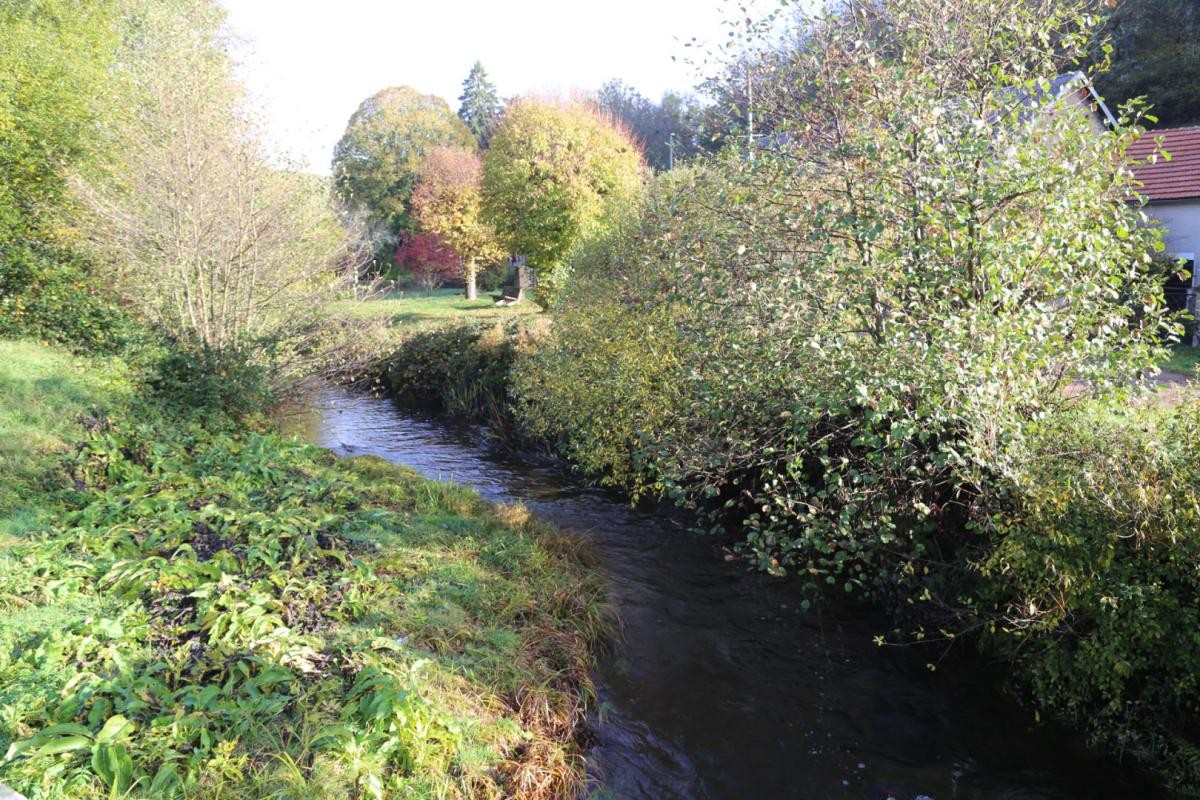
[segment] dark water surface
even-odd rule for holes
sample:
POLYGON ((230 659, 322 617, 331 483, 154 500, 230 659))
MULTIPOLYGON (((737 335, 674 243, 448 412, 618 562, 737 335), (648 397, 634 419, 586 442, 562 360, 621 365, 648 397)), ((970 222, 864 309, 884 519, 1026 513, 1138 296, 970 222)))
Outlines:
POLYGON ((876 647, 871 640, 884 623, 846 610, 802 612, 794 584, 770 579, 718 559, 712 542, 688 532, 672 516, 632 509, 610 494, 586 487, 551 466, 533 465, 489 451, 481 431, 410 415, 387 400, 331 388, 318 396, 314 440, 342 454, 372 454, 415 468, 427 476, 471 486, 489 500, 525 503, 539 518, 594 540, 611 577, 611 593, 624 625, 624 641, 597 678, 603 710, 588 764, 605 788, 601 796, 633 800, 800 798, 1027 800, 1038 798, 1139 798, 1151 796, 1113 766, 1086 761, 1062 734, 1034 725, 1030 716, 996 694, 968 667, 930 672, 922 665, 938 653, 876 647))

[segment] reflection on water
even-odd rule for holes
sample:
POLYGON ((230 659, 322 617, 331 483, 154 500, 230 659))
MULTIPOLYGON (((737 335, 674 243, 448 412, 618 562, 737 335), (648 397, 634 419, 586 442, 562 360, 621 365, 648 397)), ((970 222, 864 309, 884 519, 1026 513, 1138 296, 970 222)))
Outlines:
POLYGON ((607 797, 654 800, 793 798, 999 799, 1147 797, 1145 788, 1124 782, 1116 769, 1086 762, 1053 732, 1034 728, 1029 716, 966 677, 923 670, 922 654, 871 644, 882 623, 843 611, 802 612, 794 585, 753 573, 715 557, 712 543, 685 531, 671 516, 633 510, 609 494, 580 485, 552 467, 527 464, 489 451, 479 431, 408 415, 389 401, 330 388, 319 395, 311 438, 341 454, 373 454, 414 468, 430 477, 472 486, 488 500, 524 502, 538 517, 596 541, 611 577, 611 593, 624 625, 624 642, 597 678, 603 708, 589 762, 607 797))

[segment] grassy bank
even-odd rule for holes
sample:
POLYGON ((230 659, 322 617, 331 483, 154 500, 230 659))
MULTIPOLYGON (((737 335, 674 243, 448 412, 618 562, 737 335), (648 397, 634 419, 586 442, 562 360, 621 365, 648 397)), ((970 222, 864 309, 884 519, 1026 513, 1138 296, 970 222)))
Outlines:
POLYGON ((497 322, 537 313, 542 309, 530 300, 512 306, 497 306, 486 292, 479 299, 469 302, 458 289, 440 289, 429 291, 408 291, 386 294, 366 300, 347 300, 331 305, 330 312, 332 316, 354 319, 384 320, 398 328, 413 328, 428 327, 454 321, 497 322))
POLYGON ((343 349, 354 354, 345 360, 352 368, 342 373, 342 378, 367 384, 414 407, 437 411, 489 425, 497 435, 516 440, 522 437, 513 425, 508 394, 509 372, 522 353, 534 351, 549 333, 551 321, 532 301, 509 307, 495 307, 488 300, 469 302, 449 289, 431 293, 343 302, 329 311, 329 330, 347 344, 343 349), (364 329, 362 321, 373 322, 364 329))
POLYGON ((79 419, 97 405, 114 405, 126 401, 131 389, 123 364, 113 360, 83 359, 33 343, 0 340, 0 476, 0 536, 18 534, 36 526, 52 508, 53 487, 60 481, 57 469, 58 457, 69 441, 79 438, 81 431, 79 419), (41 495, 42 499, 34 505, 24 501, 32 495, 41 495))
POLYGON ((0 568, 0 745, 7 748, 0 779, 34 799, 99 797, 280 798, 567 796, 580 785, 583 711, 590 696, 589 655, 606 634, 602 587, 576 543, 534 524, 520 508, 490 508, 469 491, 436 483, 375 459, 338 460, 320 449, 215 422, 182 424, 131 400, 132 383, 117 362, 80 361, 36 345, 6 343, 0 359, 0 454, 7 467, 19 460, 22 444, 36 454, 8 485, 0 514, 7 528, 0 568), (30 412, 34 392, 46 411, 30 412))

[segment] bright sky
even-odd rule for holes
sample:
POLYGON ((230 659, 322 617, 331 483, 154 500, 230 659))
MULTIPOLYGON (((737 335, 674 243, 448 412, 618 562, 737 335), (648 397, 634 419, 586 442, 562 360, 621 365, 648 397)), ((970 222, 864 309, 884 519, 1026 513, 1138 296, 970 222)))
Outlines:
POLYGON ((719 0, 310 0, 220 0, 228 10, 230 28, 243 43, 241 73, 263 115, 271 142, 316 172, 328 173, 333 148, 359 102, 385 87, 404 84, 443 97, 455 111, 463 80, 476 59, 480 59, 502 97, 578 89, 593 91, 610 78, 619 78, 656 101, 665 90, 689 91, 697 82, 697 68, 687 62, 700 60, 707 48, 684 47, 693 38, 708 46, 726 38, 725 20, 736 14, 736 3, 719 0))

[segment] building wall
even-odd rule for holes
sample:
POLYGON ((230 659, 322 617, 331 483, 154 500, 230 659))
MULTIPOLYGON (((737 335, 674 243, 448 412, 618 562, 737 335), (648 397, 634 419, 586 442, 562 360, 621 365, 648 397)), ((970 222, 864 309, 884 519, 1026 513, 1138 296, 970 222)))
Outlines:
POLYGON ((1159 221, 1166 229, 1165 241, 1167 255, 1174 255, 1186 253, 1200 255, 1200 199, 1151 205, 1147 210, 1149 216, 1159 221))

